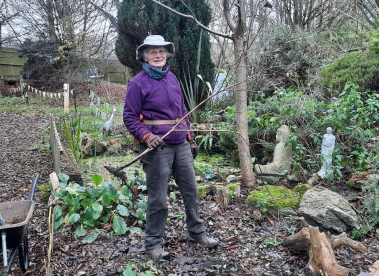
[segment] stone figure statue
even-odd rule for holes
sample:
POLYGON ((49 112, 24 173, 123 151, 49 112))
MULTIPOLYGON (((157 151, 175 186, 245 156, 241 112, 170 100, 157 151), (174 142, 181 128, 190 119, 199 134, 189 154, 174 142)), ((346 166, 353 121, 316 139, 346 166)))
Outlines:
POLYGON ((290 132, 289 126, 283 125, 277 130, 276 139, 278 143, 275 147, 274 151, 273 162, 266 165, 261 165, 257 164, 254 168, 257 174, 267 174, 282 175, 286 173, 290 173, 291 170, 290 163, 292 152, 292 147, 290 144, 286 146, 286 144, 289 140, 290 132))
POLYGON ((328 127, 326 130, 327 133, 325 134, 324 135, 321 148, 321 153, 324 161, 322 166, 320 170, 317 173, 318 176, 323 179, 326 177, 326 173, 327 169, 331 167, 332 161, 332 155, 335 145, 335 137, 332 133, 332 128, 328 127))

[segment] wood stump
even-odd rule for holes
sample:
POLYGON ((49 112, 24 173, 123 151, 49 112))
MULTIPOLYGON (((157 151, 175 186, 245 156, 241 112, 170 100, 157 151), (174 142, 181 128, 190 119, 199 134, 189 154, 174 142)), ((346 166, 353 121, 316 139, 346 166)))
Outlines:
POLYGON ((367 250, 364 245, 348 238, 344 232, 338 236, 332 236, 328 237, 325 233, 320 233, 318 227, 310 227, 308 228, 304 228, 297 233, 288 237, 285 243, 289 248, 290 251, 299 252, 309 252, 309 261, 307 267, 309 269, 307 275, 312 276, 347 276, 352 275, 350 270, 338 264, 334 253, 333 249, 343 245, 346 245, 363 253, 367 250))

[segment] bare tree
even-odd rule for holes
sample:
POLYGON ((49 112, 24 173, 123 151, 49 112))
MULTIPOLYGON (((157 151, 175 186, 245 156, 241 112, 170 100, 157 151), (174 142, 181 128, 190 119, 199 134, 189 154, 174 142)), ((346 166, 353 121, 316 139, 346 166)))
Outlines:
POLYGON ((0 4, 0 50, 3 44, 11 41, 17 38, 19 34, 15 28, 14 24, 16 24, 14 22, 17 18, 19 16, 19 12, 13 10, 13 5, 14 5, 13 1, 2 0, 0 4), (6 27, 7 31, 4 35, 4 30, 6 27))
POLYGON ((348 12, 351 11, 352 1, 337 1, 323 0, 280 0, 273 2, 274 8, 281 23, 291 26, 295 26, 307 29, 311 29, 312 28, 320 30, 324 30, 339 24, 349 16, 348 12))

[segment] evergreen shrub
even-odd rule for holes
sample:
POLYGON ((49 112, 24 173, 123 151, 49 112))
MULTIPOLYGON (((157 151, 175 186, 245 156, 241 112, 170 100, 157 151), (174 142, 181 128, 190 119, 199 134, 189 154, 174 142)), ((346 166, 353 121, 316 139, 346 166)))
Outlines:
POLYGON ((319 84, 323 85, 331 89, 332 92, 343 90, 346 83, 351 82, 358 85, 360 91, 379 91, 379 55, 378 55, 371 51, 357 51, 345 55, 335 60, 329 65, 322 69, 322 78, 319 79, 319 84))
MULTIPOLYGON (((169 11, 148 0, 124 0, 120 5, 117 17, 118 21, 118 37, 116 43, 116 54, 120 62, 131 69, 134 75, 138 73, 141 69, 141 64, 136 59, 136 49, 149 34, 163 36, 166 41, 172 42, 175 46, 175 55, 171 61, 171 66, 170 70, 180 79, 184 80, 183 74, 188 74, 187 65, 191 74, 191 84, 196 76, 195 72, 197 54, 200 36, 200 28, 191 20, 184 18, 169 11)), ((203 80, 213 83, 214 65, 211 59, 210 50, 210 38, 208 32, 202 32, 202 42, 199 74, 202 76, 203 80)), ((206 26, 209 25, 211 18, 211 11, 209 5, 203 0, 190 0, 185 2, 198 20, 206 26)), ((191 12, 179 1, 171 1, 164 2, 169 7, 182 13, 188 14, 191 12)), ((202 91, 202 85, 200 85, 198 94, 202 91)))

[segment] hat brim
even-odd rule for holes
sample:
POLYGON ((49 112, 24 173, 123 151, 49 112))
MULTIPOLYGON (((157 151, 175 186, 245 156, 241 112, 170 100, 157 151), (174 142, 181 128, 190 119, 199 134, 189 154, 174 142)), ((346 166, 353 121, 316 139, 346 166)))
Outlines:
POLYGON ((169 42, 154 42, 147 44, 143 44, 139 46, 136 50, 136 59, 140 61, 141 63, 145 62, 145 61, 143 57, 143 52, 147 47, 152 46, 162 46, 166 48, 171 55, 168 59, 167 57, 167 62, 171 60, 175 53, 175 47, 173 43, 169 42))

